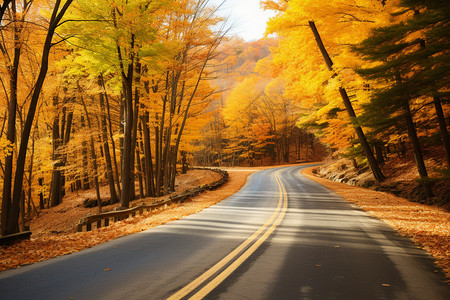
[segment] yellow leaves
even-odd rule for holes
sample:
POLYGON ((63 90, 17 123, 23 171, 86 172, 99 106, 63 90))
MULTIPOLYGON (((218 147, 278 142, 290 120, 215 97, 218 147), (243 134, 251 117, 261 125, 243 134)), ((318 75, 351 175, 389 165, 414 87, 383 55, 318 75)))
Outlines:
MULTIPOLYGON (((5 135, 4 135, 0 137, 0 157, 2 158, 7 156, 11 154, 13 150, 14 144, 7 140, 5 135)), ((4 161, 4 159, 1 160, 4 161)))
POLYGON ((354 100, 354 105, 357 112, 360 104, 368 103, 370 95, 366 88, 367 84, 354 70, 366 64, 350 50, 349 46, 361 42, 369 33, 372 28, 389 23, 392 19, 391 12, 395 10, 399 1, 395 0, 384 6, 379 1, 361 0, 294 0, 289 2, 275 1, 264 1, 263 5, 268 8, 277 10, 283 13, 269 21, 267 32, 271 33, 275 32, 282 37, 279 46, 273 52, 273 67, 276 75, 286 80, 284 96, 294 100, 302 112, 298 124, 313 122, 327 126, 321 134, 323 142, 335 146, 344 147, 348 146, 353 134, 353 129, 345 113, 329 114, 336 109, 342 109, 339 90, 343 85, 354 100), (325 46, 333 61, 333 71, 329 71, 308 25, 308 21, 314 21, 317 27, 325 46))
POLYGON ((334 148, 344 149, 351 146, 351 140, 353 139, 354 133, 352 126, 348 126, 348 121, 342 116, 338 112, 338 117, 332 118, 328 120, 328 127, 324 128, 321 140, 324 143, 330 145, 334 148))
POLYGON ((261 3, 261 7, 265 10, 273 10, 282 12, 286 10, 288 5, 288 1, 280 0, 262 0, 261 3))

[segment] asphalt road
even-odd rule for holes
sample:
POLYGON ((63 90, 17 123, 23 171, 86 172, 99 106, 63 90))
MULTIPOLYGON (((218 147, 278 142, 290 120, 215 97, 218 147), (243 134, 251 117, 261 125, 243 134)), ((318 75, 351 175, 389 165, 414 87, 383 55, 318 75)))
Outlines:
POLYGON ((243 189, 232 197, 202 212, 151 230, 125 237, 74 254, 13 270, 0 273, 0 299, 190 299, 401 299, 450 299, 450 286, 445 283, 444 276, 435 268, 431 259, 409 241, 399 236, 386 225, 343 200, 335 194, 299 174, 301 167, 288 167, 266 170, 253 174, 243 189))

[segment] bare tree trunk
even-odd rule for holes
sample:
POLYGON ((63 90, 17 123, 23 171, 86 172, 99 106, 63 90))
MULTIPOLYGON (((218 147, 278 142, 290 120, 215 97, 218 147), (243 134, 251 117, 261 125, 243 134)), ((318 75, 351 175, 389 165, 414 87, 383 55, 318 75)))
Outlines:
POLYGON ((142 125, 142 116, 139 116, 138 121, 138 125, 139 141, 136 146, 137 154, 137 155, 136 159, 140 159, 137 161, 138 165, 138 172, 140 175, 140 179, 138 180, 142 181, 143 189, 142 188, 143 193, 140 197, 148 197, 149 192, 146 184, 147 180, 146 178, 147 174, 145 164, 144 138, 143 130, 142 125))
POLYGON ((32 137, 31 153, 29 170, 28 171, 28 188, 27 192, 28 200, 28 220, 31 220, 31 206, 32 204, 37 214, 37 211, 34 205, 32 197, 32 189, 33 171, 34 163, 35 143, 37 130, 38 126, 36 121, 32 137))

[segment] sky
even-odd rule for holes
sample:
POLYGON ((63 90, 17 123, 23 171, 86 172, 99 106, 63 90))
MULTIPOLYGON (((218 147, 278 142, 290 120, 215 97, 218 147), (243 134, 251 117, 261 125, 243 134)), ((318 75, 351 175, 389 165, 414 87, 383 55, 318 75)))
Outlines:
MULTIPOLYGON (((229 18, 229 22, 232 26, 231 33, 240 36, 246 41, 250 41, 257 40, 263 37, 265 30, 267 20, 274 14, 271 12, 260 10, 260 0, 227 0, 225 4, 221 8, 218 14, 229 18)), ((224 0, 210 0, 210 3, 217 5, 219 4, 224 0)))

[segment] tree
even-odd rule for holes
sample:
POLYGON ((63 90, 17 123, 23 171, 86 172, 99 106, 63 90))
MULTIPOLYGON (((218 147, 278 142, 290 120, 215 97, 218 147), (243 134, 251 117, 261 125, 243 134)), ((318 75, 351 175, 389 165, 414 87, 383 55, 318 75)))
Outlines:
POLYGON ((268 25, 268 33, 276 32, 282 36, 279 47, 274 52, 274 61, 278 70, 278 74, 286 80, 286 94, 298 103, 303 115, 300 116, 299 124, 310 124, 316 126, 318 135, 326 138, 331 147, 339 146, 338 151, 343 152, 345 148, 342 142, 346 141, 346 147, 351 150, 353 137, 356 132, 362 151, 370 166, 377 181, 382 181, 384 177, 373 154, 364 132, 361 127, 360 120, 356 118, 361 104, 365 102, 367 98, 362 91, 363 80, 351 70, 351 66, 356 65, 359 59, 350 53, 349 45, 356 44, 377 24, 383 24, 387 22, 391 6, 387 7, 377 1, 344 1, 311 1, 264 1, 265 8, 274 9, 280 12, 279 16, 271 20, 268 25), (343 117, 342 111, 347 111, 344 122, 331 119, 343 117), (346 129, 355 128, 354 133, 346 129), (334 132, 345 133, 345 137, 334 132), (333 123, 333 131, 328 127, 333 123), (319 47, 320 51, 311 51, 319 47), (317 27, 321 29, 320 36, 317 27), (336 131, 336 125, 341 127, 336 131), (343 101, 336 101, 339 97, 343 101))
MULTIPOLYGON (((349 97, 344 87, 340 86, 339 91, 345 107, 357 135, 362 148, 363 148, 364 154, 368 161, 373 174, 376 180, 380 182, 384 180, 385 178, 379 166, 378 162, 375 158, 365 135, 360 124, 358 123, 356 115, 349 97)), ((329 70, 333 72, 333 63, 327 51, 324 46, 318 31, 313 21, 309 21, 309 25, 313 33, 319 48, 329 70)))
MULTIPOLYGON (((39 74, 36 81, 31 98, 29 107, 20 140, 20 145, 18 155, 16 162, 16 169, 14 179, 14 190, 11 189, 11 182, 13 166, 12 163, 5 167, 5 175, 3 191, 2 208, 2 218, 1 231, 2 235, 16 233, 19 229, 18 222, 20 206, 20 200, 22 193, 23 180, 28 143, 35 114, 37 105, 48 69, 50 49, 54 45, 53 40, 54 34, 64 15, 72 2, 72 0, 60 1, 62 0, 56 0, 50 17, 45 41, 43 45, 41 62, 39 74)), ((10 114, 9 118, 14 118, 10 114)))
POLYGON ((376 63, 374 67, 364 68, 358 71, 367 78, 380 85, 374 90, 371 102, 366 105, 366 117, 376 126, 391 127, 399 121, 406 128, 417 167, 426 196, 432 198, 432 190, 424 160, 423 150, 417 131, 417 122, 413 118, 418 119, 420 106, 427 106, 426 102, 428 98, 432 97, 436 110, 445 149, 448 154, 448 135, 440 101, 440 97, 446 94, 450 66, 448 62, 448 34, 444 33, 449 27, 448 14, 450 5, 441 1, 417 2, 404 1, 400 4, 405 8, 401 17, 407 16, 407 20, 384 27, 375 28, 367 39, 354 49, 366 59, 376 63), (380 118, 380 111, 384 112, 384 118, 380 118))

